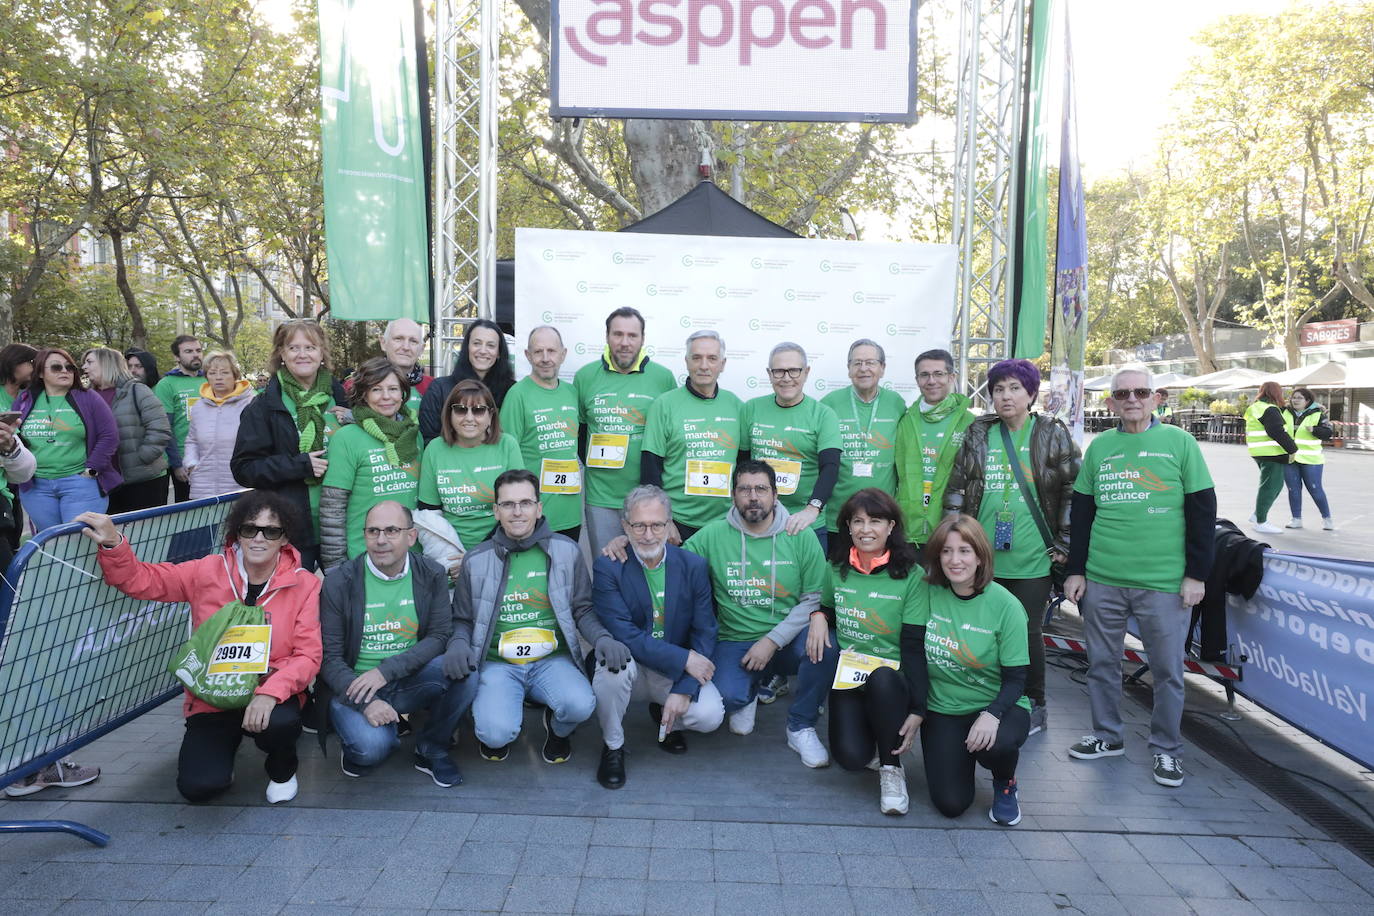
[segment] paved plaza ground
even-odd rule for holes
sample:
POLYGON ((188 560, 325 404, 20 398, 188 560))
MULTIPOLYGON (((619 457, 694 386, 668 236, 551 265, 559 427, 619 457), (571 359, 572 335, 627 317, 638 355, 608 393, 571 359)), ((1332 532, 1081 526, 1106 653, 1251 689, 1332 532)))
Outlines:
MULTIPOLYGON (((181 726, 178 703, 168 704, 79 752, 76 759, 104 768, 98 783, 0 803, 0 818, 57 817, 89 823, 114 835, 105 849, 54 833, 0 836, 0 913, 399 913, 433 911, 675 914, 1009 913, 1160 914, 1374 914, 1374 868, 1227 766, 1190 745, 1183 757, 1188 782, 1180 789, 1160 788, 1150 779, 1145 709, 1127 700, 1127 756, 1093 762, 1069 760, 1065 748, 1090 728, 1085 690, 1062 667, 1049 669, 1050 728, 1027 741, 1019 771, 1024 821, 1010 830, 989 823, 990 786, 983 773, 975 806, 959 820, 945 820, 930 807, 918 757, 907 758, 912 811, 899 819, 878 814, 876 775, 806 769, 784 742, 785 699, 761 710, 755 735, 691 735, 683 758, 660 753, 642 703, 627 716, 629 784, 617 793, 601 789, 594 777, 601 736, 592 722, 577 732, 572 761, 556 768, 539 761, 540 724, 534 710, 509 760, 499 764, 479 760, 469 731, 456 752, 466 783, 444 791, 410 768, 408 738, 390 762, 364 780, 341 775, 335 738, 325 758, 309 735, 301 741, 300 797, 288 805, 269 807, 262 800, 261 756, 245 742, 234 788, 215 805, 183 805, 172 784, 181 726)), ((1306 530, 1269 538, 1282 549, 1359 556, 1373 556, 1374 454, 1335 453, 1326 473, 1339 531, 1306 530)), ((1327 779, 1374 809, 1374 780, 1368 772, 1246 705, 1240 732, 1268 758, 1327 779)), ((1240 446, 1203 445, 1219 487, 1222 515, 1244 520, 1257 474, 1240 446)), ((1203 712, 1224 708, 1213 685, 1199 680, 1190 686, 1189 707, 1203 712)), ((1057 626, 1072 633, 1078 622, 1071 612, 1057 626)))

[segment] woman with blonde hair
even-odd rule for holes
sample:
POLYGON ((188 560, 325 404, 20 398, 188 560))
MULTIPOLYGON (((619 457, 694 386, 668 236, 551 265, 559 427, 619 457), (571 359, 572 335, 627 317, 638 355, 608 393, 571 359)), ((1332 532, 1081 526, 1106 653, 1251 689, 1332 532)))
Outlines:
POLYGON ((205 355, 202 363, 205 380, 201 387, 198 398, 190 407, 188 432, 183 452, 182 465, 189 473, 190 499, 200 499, 241 489, 230 469, 230 462, 243 412, 256 395, 252 385, 244 378, 240 364, 232 351, 218 350, 205 355))
POLYGON ((348 417, 344 387, 332 376, 328 342, 322 327, 315 321, 298 319, 285 322, 275 330, 269 366, 272 374, 263 393, 251 401, 243 411, 230 464, 235 481, 243 487, 279 490, 308 520, 298 543, 303 567, 314 571, 319 561, 318 515, 321 481, 327 469, 326 448, 329 437, 348 417))
POLYGON ((172 437, 170 421, 160 401, 149 387, 133 377, 122 354, 108 347, 95 347, 85 350, 82 359, 82 370, 90 386, 110 407, 117 423, 119 440, 117 458, 124 482, 110 492, 107 512, 112 515, 166 504, 168 495, 168 464, 165 450, 172 437))

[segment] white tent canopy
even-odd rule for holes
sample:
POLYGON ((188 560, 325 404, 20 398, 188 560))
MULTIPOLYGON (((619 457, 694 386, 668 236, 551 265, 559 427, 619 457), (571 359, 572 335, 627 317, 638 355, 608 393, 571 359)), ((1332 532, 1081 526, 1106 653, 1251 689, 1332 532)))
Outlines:
POLYGON ((1177 388, 1197 388, 1208 391, 1238 390, 1248 388, 1257 388, 1261 382, 1273 377, 1273 373, 1267 373, 1242 367, 1234 367, 1190 379, 1185 379, 1183 383, 1175 383, 1162 387, 1177 388))
POLYGON ((1295 386, 1344 388, 1347 372, 1345 364, 1329 360, 1322 363, 1298 367, 1275 375, 1271 378, 1284 387, 1295 386))

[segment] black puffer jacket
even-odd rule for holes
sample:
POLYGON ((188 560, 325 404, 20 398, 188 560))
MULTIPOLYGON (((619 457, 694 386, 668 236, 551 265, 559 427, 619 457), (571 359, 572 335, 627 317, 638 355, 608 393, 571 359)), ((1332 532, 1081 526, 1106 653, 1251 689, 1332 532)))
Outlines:
MULTIPOLYGON (((309 456, 299 451, 300 434, 293 416, 284 403, 279 380, 273 375, 262 394, 253 400, 242 412, 230 466, 235 480, 244 487, 274 490, 293 502, 303 520, 311 520, 309 493, 306 481, 315 479, 309 456)), ((315 524, 308 522, 299 543, 293 542, 297 548, 316 546, 315 524)), ((335 379, 332 395, 337 406, 348 402, 343 387, 335 379)))
MULTIPOLYGON (((1033 480, 1042 513, 1054 536, 1054 549, 1068 553, 1072 490, 1081 462, 1081 454, 1067 427, 1055 418, 1036 414, 1029 445, 1033 480)), ((956 455, 944 498, 944 508, 947 513, 961 513, 976 517, 979 513, 984 486, 984 471, 987 461, 988 435, 1001 435, 993 428, 999 421, 995 414, 985 414, 968 426, 962 446, 956 455)))

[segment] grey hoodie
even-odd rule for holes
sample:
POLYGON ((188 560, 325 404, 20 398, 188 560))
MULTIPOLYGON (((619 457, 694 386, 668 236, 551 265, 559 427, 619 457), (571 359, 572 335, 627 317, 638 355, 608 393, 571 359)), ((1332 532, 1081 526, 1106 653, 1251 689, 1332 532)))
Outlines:
MULTIPOLYGON (((820 592, 809 592, 801 595, 799 601, 784 618, 765 636, 781 648, 787 647, 808 625, 811 613, 820 609, 820 592)), ((778 501, 774 507, 774 514, 769 528, 761 535, 750 534, 745 528, 745 522, 733 503, 726 516, 728 524, 740 532, 740 554, 742 563, 746 561, 746 538, 768 538, 773 542, 774 560, 776 556, 776 540, 778 536, 793 537, 785 533, 785 524, 791 513, 778 501)), ((811 530, 803 530, 794 537, 816 536, 811 530)), ((770 571, 776 568, 770 561, 770 571)))

